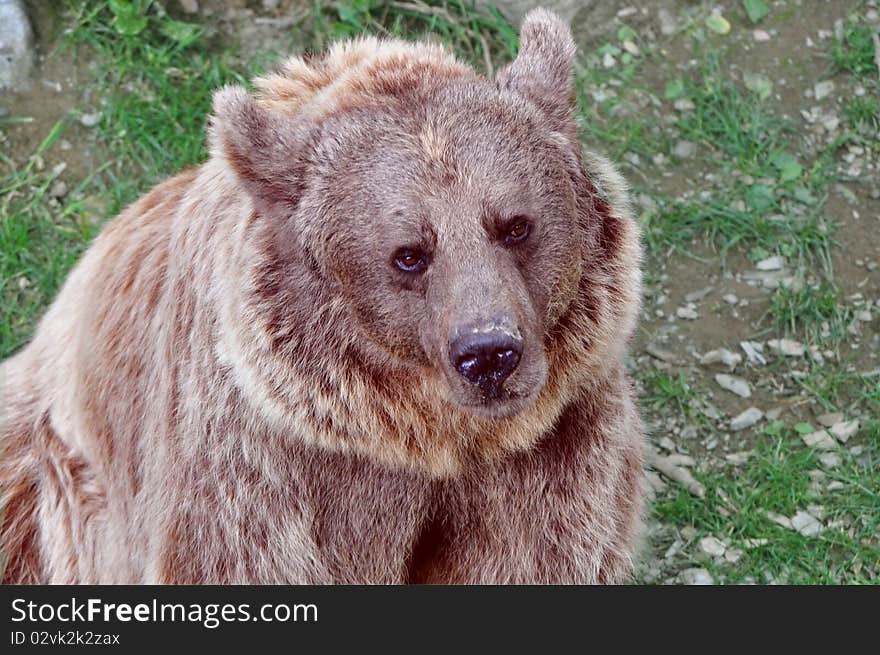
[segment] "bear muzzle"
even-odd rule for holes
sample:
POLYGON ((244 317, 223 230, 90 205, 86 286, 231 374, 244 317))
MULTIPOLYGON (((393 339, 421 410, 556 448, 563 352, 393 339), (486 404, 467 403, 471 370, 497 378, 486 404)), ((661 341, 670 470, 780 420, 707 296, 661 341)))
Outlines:
POLYGON ((450 339, 449 350, 450 363, 460 376, 469 383, 477 386, 485 400, 497 400, 502 397, 504 383, 519 365, 523 351, 523 341, 518 330, 509 328, 502 322, 491 322, 486 324, 456 331, 457 335, 450 339))

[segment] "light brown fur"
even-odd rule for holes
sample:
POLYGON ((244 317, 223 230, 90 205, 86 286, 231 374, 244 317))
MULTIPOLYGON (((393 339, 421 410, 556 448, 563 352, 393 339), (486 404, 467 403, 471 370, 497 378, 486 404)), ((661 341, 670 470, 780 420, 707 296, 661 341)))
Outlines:
MULTIPOLYGON (((109 223, 77 264, 27 347, 0 367, 3 449, 0 471, 5 517, 0 542, 9 559, 5 582, 160 583, 622 582, 628 578, 642 500, 641 427, 621 358, 635 324, 639 300, 639 238, 620 175, 600 156, 582 158, 572 115, 571 36, 554 15, 537 10, 524 22, 521 54, 491 85, 437 46, 368 39, 335 46, 319 61, 290 60, 279 73, 257 80, 257 102, 238 89, 224 89, 216 97, 209 161, 160 185, 109 223), (547 150, 546 172, 527 172, 553 215, 535 260, 543 272, 511 291, 507 254, 486 245, 485 257, 501 257, 498 270, 465 259, 460 239, 484 239, 457 218, 495 185, 518 193, 519 178, 485 177, 479 130, 509 132, 514 163, 518 139, 547 150), (526 355, 508 385, 519 394, 502 407, 476 411, 467 407, 471 392, 438 361, 453 321, 476 315, 475 292, 496 303, 492 284, 507 293, 526 334, 526 355), (361 202, 411 202, 396 197, 378 169, 415 175, 416 201, 433 199, 438 272, 445 247, 444 283, 433 285, 423 306, 417 281, 369 297, 386 262, 369 263, 372 213, 348 210, 361 202), (358 164, 361 151, 396 117, 395 145, 358 164), (454 116, 473 116, 474 132, 460 140, 454 116), (460 102, 460 115, 433 110, 460 102), (418 163, 401 170, 392 156, 418 163), (410 119, 407 107, 416 105, 425 113, 410 119)), ((379 245, 404 226, 388 223, 379 245)))

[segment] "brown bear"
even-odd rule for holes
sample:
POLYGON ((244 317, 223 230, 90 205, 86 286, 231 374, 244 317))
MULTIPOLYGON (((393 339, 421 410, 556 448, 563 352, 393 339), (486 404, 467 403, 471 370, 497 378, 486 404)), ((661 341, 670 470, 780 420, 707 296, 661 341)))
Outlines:
POLYGON ((627 581, 641 509, 643 433, 622 357, 637 318, 640 291, 640 245, 621 177, 605 159, 581 153, 573 110, 573 40, 567 27, 552 13, 536 9, 522 23, 520 54, 491 82, 436 45, 364 38, 335 45, 321 57, 289 60, 277 74, 256 80, 254 96, 235 86, 215 93, 208 162, 156 187, 107 225, 77 264, 27 347, 2 365, 2 547, 8 559, 3 580, 18 583, 582 583, 627 581))

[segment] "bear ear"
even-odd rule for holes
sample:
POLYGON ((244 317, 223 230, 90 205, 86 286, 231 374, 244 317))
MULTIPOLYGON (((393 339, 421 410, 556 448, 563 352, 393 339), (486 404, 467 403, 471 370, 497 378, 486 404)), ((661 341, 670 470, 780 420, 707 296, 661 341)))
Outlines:
POLYGON ((212 155, 224 159, 254 199, 267 205, 294 203, 298 200, 303 183, 304 154, 307 130, 301 121, 277 116, 260 106, 246 90, 239 86, 227 86, 215 92, 213 98, 213 113, 210 119, 209 136, 212 155))
POLYGON ((525 15, 520 32, 520 49, 516 59, 497 73, 496 83, 500 89, 512 91, 524 97, 541 109, 555 122, 558 130, 571 121, 571 111, 574 106, 574 90, 573 67, 576 48, 570 29, 560 17, 546 9, 534 9, 525 15))

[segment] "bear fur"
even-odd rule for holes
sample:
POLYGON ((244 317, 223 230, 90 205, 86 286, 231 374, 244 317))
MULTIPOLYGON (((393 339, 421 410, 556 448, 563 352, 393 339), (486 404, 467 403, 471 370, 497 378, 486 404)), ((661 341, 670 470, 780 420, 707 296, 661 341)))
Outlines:
POLYGON ((231 86, 215 93, 208 162, 155 187, 106 226, 70 274, 27 347, 0 367, 3 523, 0 544, 7 557, 4 583, 608 583, 627 581, 642 507, 642 428, 622 358, 640 307, 640 240, 621 177, 604 158, 582 154, 574 116, 573 41, 567 26, 549 12, 535 9, 522 24, 520 54, 491 81, 481 77, 438 45, 366 38, 335 45, 321 57, 290 59, 279 72, 255 81, 255 95, 231 86), (490 398, 458 375, 448 356, 449 335, 494 321, 522 341, 522 360, 497 397, 490 398), (391 265, 398 246, 418 247, 427 270, 408 274, 391 265), (528 240, 510 247, 498 238, 511 218, 529 217, 528 240))

